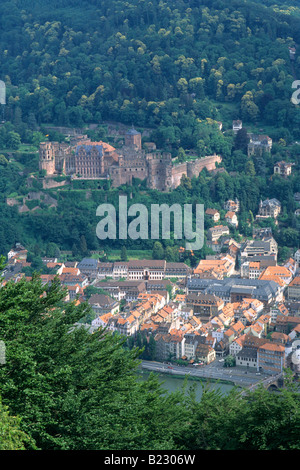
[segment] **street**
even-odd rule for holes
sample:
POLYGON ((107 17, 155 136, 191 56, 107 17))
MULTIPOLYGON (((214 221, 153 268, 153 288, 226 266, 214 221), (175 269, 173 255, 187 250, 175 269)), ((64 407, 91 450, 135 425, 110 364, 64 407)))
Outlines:
POLYGON ((256 370, 250 372, 243 369, 239 369, 236 367, 228 368, 224 368, 221 363, 217 360, 206 366, 200 366, 196 367, 190 366, 181 366, 153 361, 144 361, 143 359, 141 367, 156 372, 180 375, 189 375, 198 377, 202 377, 206 379, 223 380, 229 381, 241 387, 249 387, 263 380, 266 376, 262 374, 260 375, 256 375, 256 370))

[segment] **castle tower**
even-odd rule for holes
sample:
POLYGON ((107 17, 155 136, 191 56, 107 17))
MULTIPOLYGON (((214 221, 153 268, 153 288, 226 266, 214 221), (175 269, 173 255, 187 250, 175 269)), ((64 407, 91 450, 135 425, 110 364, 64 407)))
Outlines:
POLYGON ((128 147, 134 148, 138 151, 141 150, 142 147, 141 142, 141 134, 132 127, 131 129, 126 132, 125 137, 125 146, 128 147))
POLYGON ((40 142, 39 153, 39 169, 41 170, 45 170, 47 175, 53 175, 55 172, 55 153, 54 148, 51 142, 42 142, 41 144, 40 142))

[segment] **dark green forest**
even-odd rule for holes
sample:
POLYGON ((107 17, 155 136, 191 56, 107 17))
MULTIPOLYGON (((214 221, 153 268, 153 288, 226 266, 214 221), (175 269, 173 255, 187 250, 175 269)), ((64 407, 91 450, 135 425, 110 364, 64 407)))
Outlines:
MULTIPOLYGON (((190 1, 177 0, 166 2, 130 1, 53 1, 50 9, 47 2, 41 0, 33 3, 25 1, 3 2, 0 30, 1 74, 8 88, 6 119, 13 121, 17 107, 21 110, 23 121, 29 125, 47 123, 80 126, 84 123, 111 119, 141 126, 160 127, 159 136, 173 144, 179 139, 183 147, 194 146, 196 137, 189 135, 197 119, 214 118, 225 122, 232 119, 232 110, 241 118, 251 122, 262 121, 276 127, 286 127, 297 133, 299 126, 299 110, 290 104, 292 76, 288 47, 298 43, 300 37, 298 16, 282 13, 253 2, 234 0, 230 2, 190 1)), ((300 67, 297 59, 295 66, 300 67)))
MULTIPOLYGON (((159 1, 53 1, 50 8, 46 1, 33 2, 16 0, 2 3, 0 26, 1 77, 6 85, 6 105, 2 107, 4 121, 0 128, 0 185, 1 193, 0 216, 0 252, 5 253, 13 243, 20 240, 36 253, 45 252, 48 243, 54 243, 61 249, 80 252, 80 241, 84 236, 89 250, 101 249, 107 245, 96 238, 96 207, 106 198, 108 187, 102 184, 74 182, 63 191, 48 193, 57 200, 57 209, 52 209, 41 202, 37 211, 20 215, 15 207, 5 205, 7 196, 23 198, 28 193, 27 176, 35 174, 33 191, 43 188, 38 169, 37 149, 41 140, 64 140, 64 136, 48 129, 46 125, 80 127, 93 123, 99 127, 89 134, 91 138, 109 140, 106 124, 109 120, 150 130, 150 137, 160 149, 170 151, 173 157, 186 156, 189 150, 199 157, 216 153, 222 156, 222 166, 227 171, 213 177, 205 172, 191 181, 183 181, 181 186, 168 195, 145 189, 144 183, 137 181, 133 188, 123 187, 122 191, 133 194, 133 202, 200 202, 220 209, 226 199, 236 197, 241 201, 240 232, 242 236, 252 236, 251 222, 261 199, 276 197, 280 199, 283 209, 280 227, 272 227, 284 256, 299 246, 299 223, 293 212, 297 207, 292 194, 300 191, 299 170, 300 107, 291 102, 292 84, 299 73, 300 58, 297 51, 295 61, 290 61, 289 48, 300 43, 300 9, 286 1, 279 9, 272 1, 260 2, 241 0, 208 2, 188 0, 159 1), (272 154, 248 158, 245 140, 235 138, 231 131, 232 119, 242 119, 244 131, 268 134, 273 140, 272 154), (294 163, 293 175, 287 180, 273 175, 273 164, 282 159, 294 163), (219 131, 216 122, 222 122, 223 130, 219 131), (24 152, 24 146, 32 150, 24 152), (91 191, 87 197, 85 190, 91 191)), ((118 191, 108 190, 108 200, 116 201, 118 191)), ((138 241, 138 249, 151 249, 148 242, 138 241)))

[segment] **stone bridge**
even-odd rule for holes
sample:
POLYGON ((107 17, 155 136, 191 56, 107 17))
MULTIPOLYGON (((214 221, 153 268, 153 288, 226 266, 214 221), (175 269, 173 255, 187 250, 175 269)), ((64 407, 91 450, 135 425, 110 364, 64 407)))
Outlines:
POLYGON ((259 387, 259 386, 263 385, 263 387, 271 391, 274 390, 278 389, 283 387, 284 383, 283 376, 283 372, 279 373, 265 378, 254 384, 250 386, 246 390, 242 392, 242 395, 246 394, 248 390, 253 391, 259 387))

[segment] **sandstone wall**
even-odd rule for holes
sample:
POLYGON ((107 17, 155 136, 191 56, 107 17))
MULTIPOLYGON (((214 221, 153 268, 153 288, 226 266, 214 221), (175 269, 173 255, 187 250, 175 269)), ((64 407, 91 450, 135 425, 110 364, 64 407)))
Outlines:
POLYGON ((187 176, 187 162, 186 162, 173 166, 172 171, 172 187, 175 188, 180 185, 181 179, 183 175, 187 176))
POLYGON ((180 183, 181 179, 183 175, 188 176, 186 177, 191 178, 194 176, 198 176, 201 171, 205 168, 209 171, 213 171, 216 167, 216 163, 221 163, 222 159, 219 155, 212 155, 214 156, 209 156, 198 159, 173 166, 172 171, 172 185, 175 189, 180 183))
POLYGON ((209 171, 213 171, 216 167, 216 163, 221 161, 221 157, 220 157, 216 155, 212 155, 214 156, 209 156, 193 161, 187 163, 187 175, 190 179, 194 176, 198 176, 201 171, 205 168, 209 171))
POLYGON ((43 189, 49 189, 63 186, 69 184, 69 182, 65 180, 63 181, 58 182, 53 179, 49 178, 45 178, 44 180, 43 178, 43 189))

